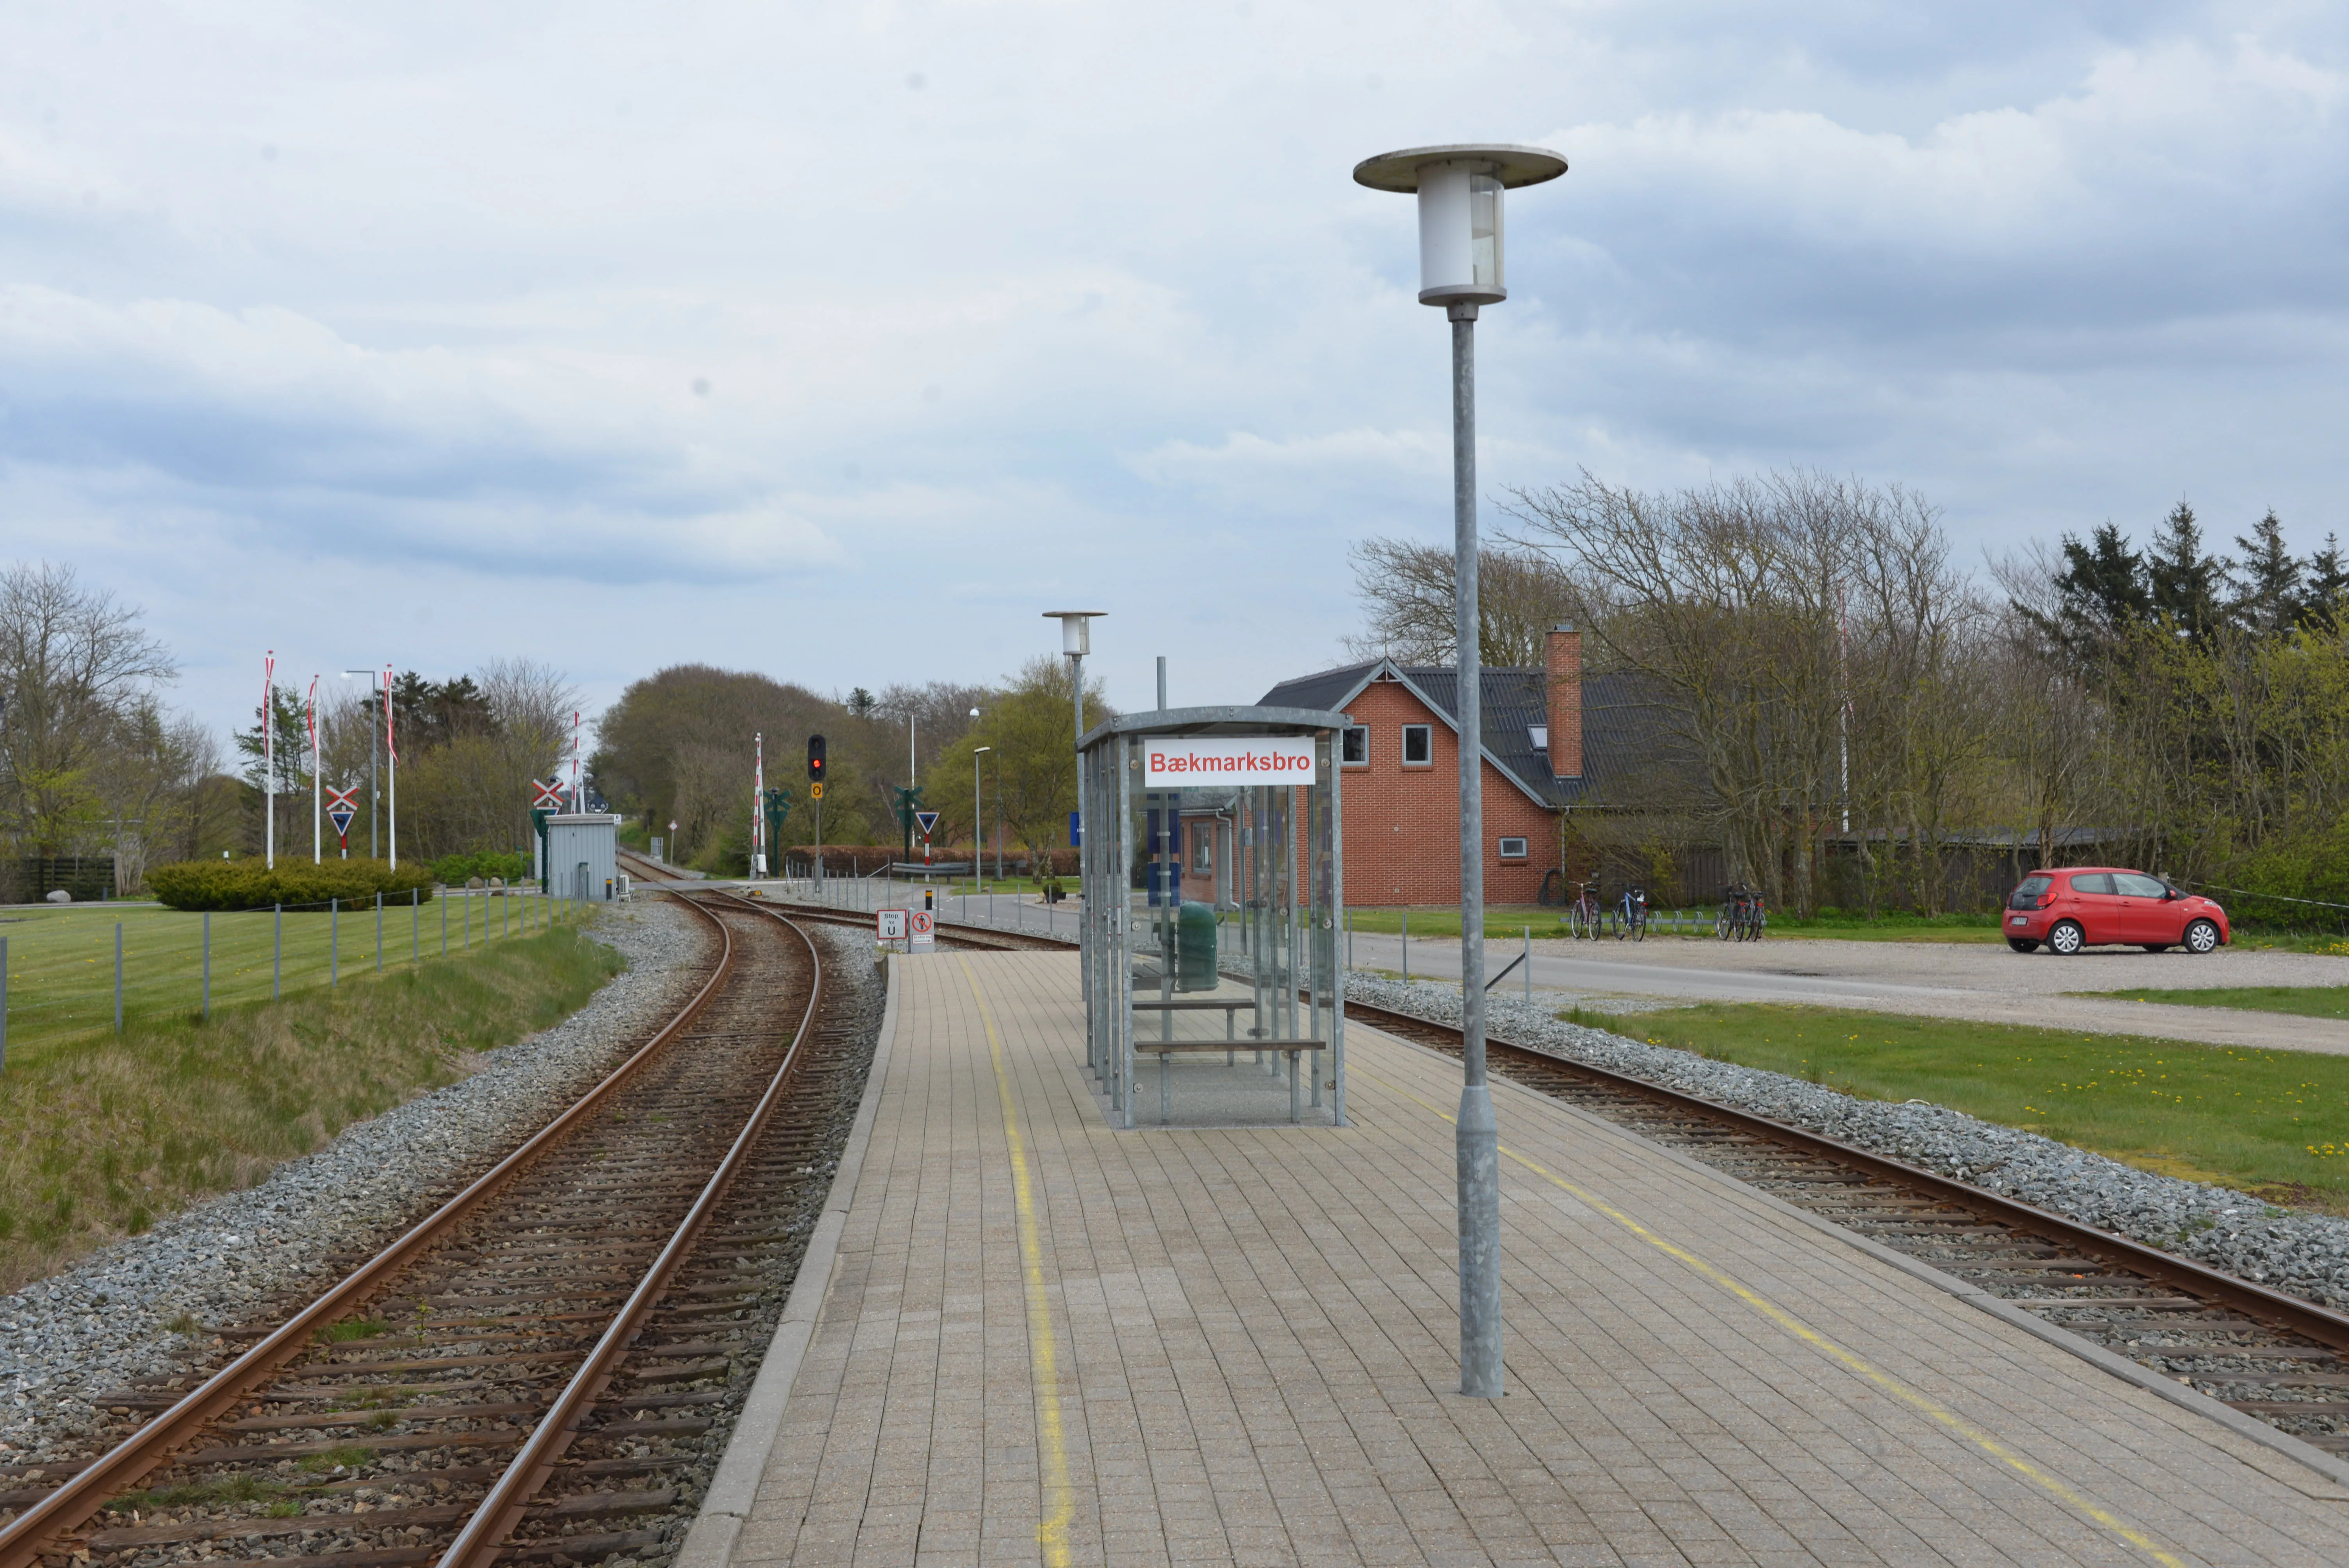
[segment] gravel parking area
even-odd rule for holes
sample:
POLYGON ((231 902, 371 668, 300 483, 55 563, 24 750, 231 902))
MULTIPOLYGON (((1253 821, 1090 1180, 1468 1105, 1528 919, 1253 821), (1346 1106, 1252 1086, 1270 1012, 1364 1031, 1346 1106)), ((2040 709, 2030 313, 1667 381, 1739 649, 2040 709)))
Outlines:
MULTIPOLYGON (((1619 1003, 1776 1002, 1826 1006, 2272 1048, 2349 1054, 2349 1032, 2336 1020, 2218 1008, 2181 1006, 2066 993, 2249 986, 2333 986, 2349 985, 2349 957, 2228 948, 2205 956, 2096 948, 2070 958, 2012 953, 2002 943, 1866 942, 1773 937, 1753 944, 1653 935, 1645 942, 1544 940, 1533 942, 1533 985, 1564 1006, 1575 1002, 1627 1011, 1619 1003)), ((1459 970, 1457 938, 1412 942, 1410 974, 1456 979, 1459 970)), ((1398 938, 1353 934, 1353 968, 1398 971, 1403 958, 1398 938)), ((1487 943, 1488 974, 1518 956, 1521 944, 1496 939, 1487 943)), ((1513 974, 1495 995, 1518 985, 1513 974)))
MULTIPOLYGON (((2292 1212, 2233 1190, 2147 1173, 2111 1159, 1934 1105, 1865 1100, 1782 1074, 1716 1061, 1557 1020, 1546 1009, 1496 995, 1488 999, 1488 1027, 1499 1037, 1805 1128, 2212 1266, 2337 1310, 2349 1310, 2349 1220, 2292 1212)), ((1457 985, 1410 984, 1356 975, 1348 979, 1349 998, 1457 1026, 1460 1013, 1457 985)))
POLYGON ((473 1075, 347 1130, 319 1152, 283 1164, 257 1187, 212 1201, 161 1221, 150 1232, 101 1251, 70 1271, 0 1299, 0 1463, 72 1457, 96 1429, 95 1414, 80 1396, 222 1361, 228 1346, 202 1330, 253 1320, 270 1304, 330 1284, 339 1258, 370 1253, 401 1224, 421 1218, 574 1099, 665 1020, 699 983, 712 946, 699 921, 667 900, 647 900, 603 911, 593 930, 630 965, 564 1024, 486 1055, 473 1075))

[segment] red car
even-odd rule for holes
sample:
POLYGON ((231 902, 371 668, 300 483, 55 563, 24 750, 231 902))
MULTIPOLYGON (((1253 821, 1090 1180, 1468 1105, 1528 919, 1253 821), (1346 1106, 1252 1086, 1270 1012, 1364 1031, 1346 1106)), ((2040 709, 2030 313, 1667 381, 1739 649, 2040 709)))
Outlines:
POLYGON ((2155 953, 2179 945, 2195 954, 2208 954, 2231 939, 2226 913, 2215 901, 2188 892, 2161 878, 2116 868, 2066 868, 2034 872, 2015 888, 2007 901, 2003 929, 2010 947, 2020 954, 2033 952, 2044 944, 2056 955, 2073 955, 2088 944, 2135 944, 2155 953))

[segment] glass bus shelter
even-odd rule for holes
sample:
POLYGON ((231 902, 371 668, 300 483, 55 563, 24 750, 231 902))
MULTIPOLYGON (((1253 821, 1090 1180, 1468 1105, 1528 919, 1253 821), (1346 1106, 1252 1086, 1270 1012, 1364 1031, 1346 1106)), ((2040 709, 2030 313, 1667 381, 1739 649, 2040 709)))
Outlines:
POLYGON ((1118 717, 1080 740, 1084 830, 1080 862, 1088 1058, 1113 1125, 1345 1124, 1340 794, 1335 742, 1346 716, 1320 710, 1237 707, 1154 710, 1118 717))

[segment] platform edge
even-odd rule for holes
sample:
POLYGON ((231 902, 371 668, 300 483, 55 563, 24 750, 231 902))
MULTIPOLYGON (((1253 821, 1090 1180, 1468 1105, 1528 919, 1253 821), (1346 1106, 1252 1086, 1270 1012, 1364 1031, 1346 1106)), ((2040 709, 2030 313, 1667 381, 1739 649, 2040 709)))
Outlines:
POLYGON ((840 1243, 867 1151, 894 1041, 899 1008, 902 971, 894 962, 888 964, 885 1009, 864 1089, 837 1169, 781 1318, 698 1512, 672 1568, 723 1568, 730 1562, 780 1432, 790 1397, 837 1265, 840 1243))

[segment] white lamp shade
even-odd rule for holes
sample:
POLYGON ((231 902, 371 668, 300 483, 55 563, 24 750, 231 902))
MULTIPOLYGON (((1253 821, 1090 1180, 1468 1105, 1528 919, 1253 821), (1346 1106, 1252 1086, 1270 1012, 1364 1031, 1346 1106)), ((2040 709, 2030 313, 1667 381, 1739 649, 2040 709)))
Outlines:
POLYGON ((1090 655, 1089 620, 1105 614, 1101 612, 1045 612, 1045 618, 1056 618, 1061 622, 1064 655, 1083 656, 1090 655))
POLYGON ((1507 297, 1503 277, 1502 184, 1488 164, 1458 160, 1423 168, 1417 192, 1422 276, 1420 300, 1426 304, 1495 304, 1507 297))

